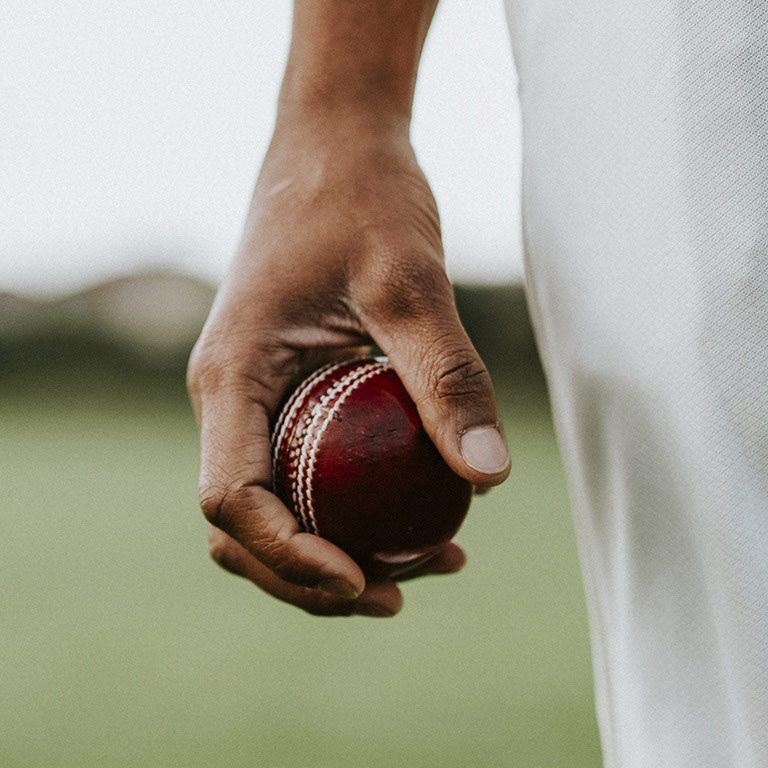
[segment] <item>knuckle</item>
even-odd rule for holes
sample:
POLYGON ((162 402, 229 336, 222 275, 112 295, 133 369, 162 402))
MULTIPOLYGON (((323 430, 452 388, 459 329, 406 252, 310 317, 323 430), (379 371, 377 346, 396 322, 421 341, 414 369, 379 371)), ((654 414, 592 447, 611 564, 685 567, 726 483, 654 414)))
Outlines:
POLYGON ((439 400, 458 400, 473 399, 487 395, 491 388, 490 374, 485 366, 473 350, 464 347, 443 351, 438 357, 432 372, 431 390, 435 398, 439 400))
POLYGON ((205 329, 192 349, 187 365, 186 376, 187 390, 194 396, 214 387, 221 377, 222 370, 226 368, 219 362, 220 354, 218 350, 220 346, 215 340, 216 334, 205 329))
POLYGON ((215 489, 205 487, 200 489, 199 496, 199 503, 205 517, 210 524, 218 528, 222 528, 218 523, 224 495, 220 493, 215 489))
POLYGON ((205 328, 192 349, 187 365, 187 385, 190 390, 202 392, 214 391, 249 378, 255 368, 266 368, 271 374, 272 360, 279 345, 275 339, 270 340, 262 327, 243 327, 242 322, 230 321, 225 323, 220 321, 213 326, 205 328))
POLYGON ((211 525, 224 530, 222 509, 223 510, 226 495, 215 490, 203 489, 200 493, 200 506, 206 519, 211 525))
POLYGON ((200 388, 199 384, 201 376, 201 369, 204 364, 202 360, 202 356, 200 340, 197 341, 191 352, 187 363, 186 374, 186 385, 188 392, 192 395, 198 394, 200 388))
POLYGON ((289 557, 286 551, 286 546, 285 539, 279 535, 265 535, 256 542, 256 547, 264 561, 268 563, 277 576, 288 581, 294 581, 295 565, 292 558, 289 557))
POLYGON ((291 518, 284 520, 270 511, 265 503, 266 490, 261 487, 238 483, 234 483, 229 486, 212 485, 203 487, 200 493, 200 505, 204 515, 211 525, 235 538, 279 576, 294 583, 300 583, 296 576, 300 569, 289 542, 296 529, 291 518))
POLYGON ((312 585, 313 581, 309 574, 305 572, 294 548, 291 544, 291 539, 297 529, 292 517, 284 520, 265 520, 263 526, 252 539, 251 548, 261 561, 267 565, 277 576, 288 582, 302 586, 312 585))
POLYGON ((187 369, 187 389, 192 399, 205 403, 210 399, 222 397, 245 398, 263 410, 268 411, 280 397, 284 383, 297 373, 297 365, 290 352, 271 350, 267 351, 254 340, 244 351, 233 350, 227 355, 192 354, 187 369))
POLYGON ((200 491, 200 506, 207 521, 215 527, 224 531, 228 531, 232 529, 233 522, 245 507, 244 489, 235 487, 225 488, 217 486, 204 486, 200 491))
POLYGON ((240 370, 224 359, 218 358, 203 352, 197 353, 193 352, 187 368, 187 386, 191 393, 203 394, 231 388, 244 378, 240 370))

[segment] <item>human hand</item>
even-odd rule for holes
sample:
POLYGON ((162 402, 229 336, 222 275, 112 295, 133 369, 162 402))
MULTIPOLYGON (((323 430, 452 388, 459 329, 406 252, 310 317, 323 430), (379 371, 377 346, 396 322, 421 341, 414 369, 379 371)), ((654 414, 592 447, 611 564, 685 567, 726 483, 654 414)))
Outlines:
MULTIPOLYGON (((326 360, 359 353, 374 341, 387 355, 416 403, 428 434, 452 469, 480 488, 499 484, 509 472, 509 461, 500 431, 490 377, 459 321, 450 284, 445 274, 437 209, 404 130, 389 127, 329 126, 321 121, 294 121, 276 132, 257 184, 241 245, 190 360, 189 389, 201 430, 201 504, 209 522, 212 557, 226 569, 249 579, 272 595, 319 615, 394 615, 403 601, 394 580, 366 584, 361 570, 345 553, 324 539, 301 531, 292 513, 271 493, 269 423, 291 383, 326 360)), ((465 559, 460 548, 453 544, 406 576, 458 571, 465 559)))

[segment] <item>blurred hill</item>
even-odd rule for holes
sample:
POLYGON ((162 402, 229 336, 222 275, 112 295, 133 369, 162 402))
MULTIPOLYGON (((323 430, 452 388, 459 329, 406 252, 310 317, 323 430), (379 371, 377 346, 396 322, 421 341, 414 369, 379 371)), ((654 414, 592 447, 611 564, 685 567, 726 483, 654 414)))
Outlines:
MULTIPOLYGON (((108 361, 123 368, 176 378, 183 372, 188 354, 202 327, 215 293, 214 285, 177 272, 154 271, 114 279, 67 296, 50 300, 36 300, 0 292, 0 371, 6 374, 75 363, 79 360, 108 361)), ((515 377, 522 370, 538 370, 538 360, 523 289, 520 284, 491 285, 460 285, 456 287, 457 304, 464 324, 486 362, 497 377, 515 377)))

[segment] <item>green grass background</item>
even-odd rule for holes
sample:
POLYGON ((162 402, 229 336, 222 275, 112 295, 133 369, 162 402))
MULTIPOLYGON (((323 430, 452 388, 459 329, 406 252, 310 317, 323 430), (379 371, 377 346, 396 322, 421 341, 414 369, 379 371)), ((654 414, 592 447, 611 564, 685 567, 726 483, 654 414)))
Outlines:
POLYGON ((197 437, 179 381, 82 363, 26 369, 0 379, 0 461, 3 498, 0 577, 0 764, 3 768, 143 766, 313 768, 458 767, 595 768, 600 765, 593 708, 584 607, 564 486, 541 381, 535 376, 498 385, 515 464, 506 486, 476 501, 459 538, 470 556, 463 574, 406 584, 404 612, 394 620, 313 618, 265 597, 249 584, 217 569, 207 557, 204 524, 196 506, 197 437))

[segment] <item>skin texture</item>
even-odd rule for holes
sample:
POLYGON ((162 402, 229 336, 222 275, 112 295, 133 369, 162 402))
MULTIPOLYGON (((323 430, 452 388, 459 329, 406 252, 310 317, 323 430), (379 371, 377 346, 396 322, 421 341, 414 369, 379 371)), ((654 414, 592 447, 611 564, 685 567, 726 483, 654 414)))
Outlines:
MULTIPOLYGON (((361 570, 344 552, 319 537, 300 532, 294 517, 271 492, 269 422, 293 381, 326 360, 360 353, 374 341, 388 356, 416 404, 430 436, 452 469, 482 489, 502 482, 509 470, 508 462, 488 474, 469 467, 461 452, 461 436, 472 427, 499 425, 490 378, 459 321, 444 265, 438 214, 433 196, 414 156, 407 133, 419 55, 436 3, 431 0, 306 0, 295 2, 293 38, 273 138, 257 183, 241 244, 190 360, 188 386, 201 431, 200 503, 209 522, 211 555, 222 567, 250 580, 274 596, 318 615, 394 616, 402 605, 402 595, 393 580, 366 584, 361 570)), ((407 576, 452 573, 464 564, 464 553, 452 543, 434 559, 407 576)))

